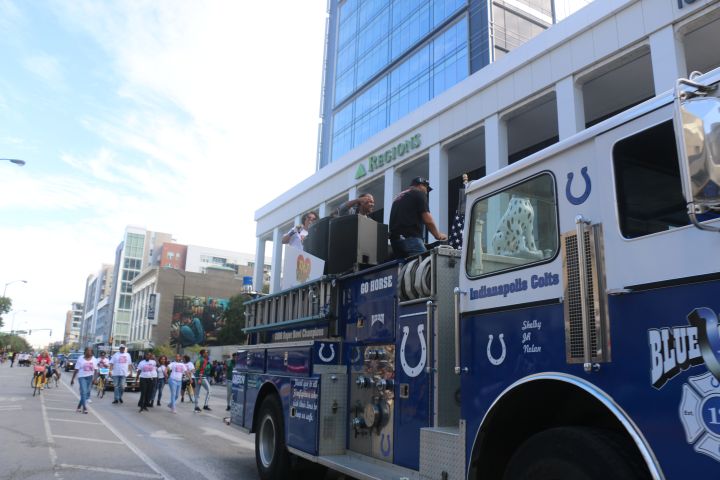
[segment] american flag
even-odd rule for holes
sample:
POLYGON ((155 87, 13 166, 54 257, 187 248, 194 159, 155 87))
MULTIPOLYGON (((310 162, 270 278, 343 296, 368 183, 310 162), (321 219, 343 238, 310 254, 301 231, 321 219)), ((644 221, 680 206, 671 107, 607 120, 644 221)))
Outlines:
POLYGON ((465 217, 465 214, 457 212, 455 216, 452 224, 448 244, 456 249, 462 249, 463 239, 463 233, 465 217))

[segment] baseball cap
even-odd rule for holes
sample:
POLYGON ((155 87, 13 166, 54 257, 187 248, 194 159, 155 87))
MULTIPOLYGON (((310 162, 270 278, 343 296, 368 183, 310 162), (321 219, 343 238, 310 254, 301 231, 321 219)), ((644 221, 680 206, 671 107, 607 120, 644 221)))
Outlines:
POLYGON ((415 177, 411 182, 411 185, 425 185, 427 188, 428 192, 432 191, 432 189, 429 184, 428 180, 423 177, 417 176, 419 177, 415 177))
POLYGON ((125 344, 121 344, 118 348, 126 348, 126 345, 125 344))

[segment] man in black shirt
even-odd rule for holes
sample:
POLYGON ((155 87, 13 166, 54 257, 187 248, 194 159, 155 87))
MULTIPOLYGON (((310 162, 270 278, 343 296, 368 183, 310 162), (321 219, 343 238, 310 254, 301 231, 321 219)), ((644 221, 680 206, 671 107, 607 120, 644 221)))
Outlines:
POLYGON ((421 177, 417 177, 412 180, 410 187, 399 194, 393 201, 389 220, 390 238, 395 258, 402 258, 422 253, 426 250, 422 237, 422 228, 424 224, 430 233, 438 240, 447 240, 447 235, 439 232, 429 211, 427 198, 427 194, 432 190, 427 180, 421 177))

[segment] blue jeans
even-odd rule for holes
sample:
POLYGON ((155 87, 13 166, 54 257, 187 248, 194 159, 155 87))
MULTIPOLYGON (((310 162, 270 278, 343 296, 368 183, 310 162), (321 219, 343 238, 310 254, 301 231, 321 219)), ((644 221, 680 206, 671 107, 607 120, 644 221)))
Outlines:
POLYGON ((122 395, 124 390, 126 378, 125 376, 112 376, 114 388, 114 399, 119 402, 122 398, 122 395))
POLYGON ((162 396, 164 385, 165 387, 166 379, 164 378, 158 377, 156 384, 156 398, 158 403, 158 405, 160 401, 162 396))
POLYGON ((399 259, 423 253, 426 251, 425 245, 422 239, 417 237, 406 237, 403 239, 391 240, 391 244, 395 258, 399 259))
POLYGON ((175 406, 180 393, 182 382, 181 380, 173 380, 171 377, 168 382, 170 390, 170 403, 169 405, 171 409, 175 409, 175 406))
POLYGON ((208 406, 208 402, 210 394, 210 389, 209 391, 210 386, 207 378, 201 376, 196 384, 195 408, 198 408, 198 402, 200 395, 200 391, 202 387, 206 390, 206 394, 204 402, 204 406, 208 406))
POLYGON ((81 406, 84 410, 87 408, 86 403, 90 395, 90 390, 93 376, 89 375, 91 376, 78 377, 78 381, 80 390, 80 400, 77 408, 81 408, 81 406))

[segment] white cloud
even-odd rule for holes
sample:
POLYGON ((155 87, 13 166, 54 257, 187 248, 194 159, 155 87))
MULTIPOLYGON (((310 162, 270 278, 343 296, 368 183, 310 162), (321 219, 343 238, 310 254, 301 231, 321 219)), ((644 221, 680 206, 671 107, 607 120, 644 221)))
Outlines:
POLYGON ((60 64, 57 58, 46 54, 39 54, 25 58, 23 63, 26 69, 34 74, 53 88, 58 89, 66 87, 60 64))

